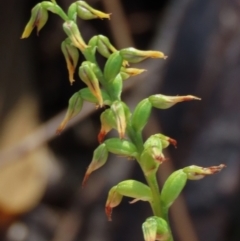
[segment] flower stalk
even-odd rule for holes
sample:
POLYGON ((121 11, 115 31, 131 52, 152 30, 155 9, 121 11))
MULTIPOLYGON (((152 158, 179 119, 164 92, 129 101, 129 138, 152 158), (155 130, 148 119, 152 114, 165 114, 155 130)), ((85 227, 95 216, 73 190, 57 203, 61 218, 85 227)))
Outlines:
POLYGON ((134 198, 132 202, 141 201, 149 202, 154 216, 148 218, 142 225, 144 241, 174 241, 168 218, 168 212, 173 202, 177 199, 188 180, 198 180, 206 176, 217 173, 224 168, 224 164, 205 168, 194 165, 177 170, 170 175, 160 191, 157 179, 157 172, 167 159, 162 151, 170 145, 177 146, 177 141, 161 133, 157 133, 144 140, 142 132, 147 124, 153 108, 164 109, 170 108, 180 102, 201 99, 192 95, 180 96, 167 96, 160 94, 152 95, 140 101, 132 112, 128 106, 122 99, 122 92, 124 81, 135 75, 142 74, 146 70, 126 67, 130 64, 138 63, 148 58, 155 58, 164 60, 168 57, 162 52, 150 50, 146 51, 136 49, 132 47, 118 50, 113 45, 108 38, 102 35, 93 36, 86 44, 77 24, 77 17, 86 20, 98 18, 103 19, 110 19, 110 14, 102 12, 92 7, 84 1, 77 1, 71 4, 66 14, 56 2, 56 0, 39 2, 32 10, 31 16, 20 38, 28 38, 35 27, 39 32, 47 23, 49 11, 63 18, 63 29, 67 38, 62 42, 61 49, 65 58, 71 86, 75 82, 74 74, 78 64, 79 52, 87 59, 80 65, 78 73, 79 77, 87 86, 77 92, 70 98, 67 113, 57 130, 58 134, 62 132, 68 121, 80 113, 84 101, 93 103, 98 107, 105 107, 100 117, 101 127, 98 137, 99 145, 93 153, 93 157, 83 180, 84 186, 91 173, 102 167, 107 161, 109 152, 136 161, 140 165, 147 184, 134 180, 124 180, 110 189, 107 200, 105 210, 108 220, 112 220, 112 209, 120 204, 123 196, 134 198), (107 59, 105 65, 102 69, 96 59, 96 51, 107 59), (115 129, 118 133, 118 137, 106 138, 107 133, 115 129))

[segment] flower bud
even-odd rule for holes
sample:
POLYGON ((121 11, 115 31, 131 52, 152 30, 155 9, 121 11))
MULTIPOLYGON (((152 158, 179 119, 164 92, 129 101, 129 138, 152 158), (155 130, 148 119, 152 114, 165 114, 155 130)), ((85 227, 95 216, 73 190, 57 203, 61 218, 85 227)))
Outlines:
POLYGON ((84 20, 88 20, 98 18, 102 19, 105 18, 110 19, 110 14, 107 14, 97 10, 93 8, 84 1, 78 1, 76 2, 77 8, 77 14, 80 18, 84 20))
POLYGON ((105 208, 107 217, 108 217, 109 221, 111 221, 111 217, 112 209, 113 208, 120 204, 121 201, 123 196, 134 198, 135 199, 129 203, 134 203, 140 200, 143 201, 147 201, 151 202, 152 200, 152 194, 150 188, 146 185, 138 181, 134 180, 126 180, 121 182, 117 185, 110 189, 108 197, 105 208))
POLYGON ((149 218, 143 223, 142 228, 144 236, 144 240, 147 241, 153 241, 157 240, 164 241, 170 240, 169 239, 171 235, 171 232, 169 228, 168 223, 162 218, 155 216, 149 218))
POLYGON ((111 217, 112 213, 112 209, 120 204, 122 200, 123 196, 117 192, 117 186, 115 186, 111 188, 109 192, 105 207, 105 212, 107 216, 108 220, 108 221, 112 221, 111 217))
POLYGON ((38 35, 40 30, 41 30, 46 23, 48 19, 48 14, 47 10, 42 7, 40 2, 31 10, 31 17, 25 28, 23 33, 21 37, 22 38, 27 38, 29 37, 31 33, 35 26, 37 29, 37 35, 38 35))
POLYGON ((81 111, 83 103, 83 99, 81 97, 80 92, 76 92, 69 100, 68 109, 66 114, 62 122, 59 126, 56 132, 58 134, 60 134, 65 127, 68 121, 77 115, 81 111))
POLYGON ((202 100, 199 98, 191 95, 183 96, 167 96, 159 94, 155 94, 157 95, 153 95, 148 98, 151 103, 153 107, 161 109, 166 109, 171 107, 176 104, 180 102, 186 101, 197 100, 202 100))
POLYGON ((100 145, 99 145, 95 150, 93 154, 93 158, 87 170, 82 183, 82 186, 84 186, 89 177, 92 172, 98 169, 103 166, 106 162, 108 157, 108 151, 105 144, 104 143, 100 145))
POLYGON ((147 123, 150 115, 151 114, 152 106, 149 100, 147 99, 145 99, 140 102, 139 103, 136 107, 134 111, 132 116, 132 120, 131 122, 133 127, 135 131, 140 132, 141 132, 147 123))
POLYGON ((125 80, 132 76, 135 76, 140 74, 146 71, 146 69, 131 68, 127 68, 123 67, 121 69, 120 75, 121 74, 122 79, 125 80))
POLYGON ((183 189, 186 183, 187 179, 187 174, 181 169, 172 173, 165 182, 161 193, 161 200, 163 204, 165 209, 168 209, 176 199, 179 195, 183 189))
POLYGON ((72 45, 70 40, 68 39, 67 39, 63 41, 61 45, 61 49, 63 53, 67 64, 67 68, 69 73, 69 79, 71 85, 75 80, 74 79, 74 75, 75 69, 77 65, 79 57, 79 53, 77 48, 72 45))
POLYGON ((150 136, 144 144, 144 150, 141 155, 140 160, 141 165, 145 176, 147 176, 157 171, 160 164, 164 162, 166 160, 162 152, 162 144, 160 139, 154 136, 150 136))
POLYGON ((198 180, 203 178, 207 175, 211 175, 219 172, 227 165, 222 164, 218 166, 214 166, 208 167, 206 168, 193 165, 188 167, 183 168, 183 172, 186 173, 188 179, 191 180, 198 180))
POLYGON ((104 70, 104 77, 107 83, 111 83, 120 72, 121 67, 122 65, 122 61, 123 61, 122 57, 119 52, 120 51, 115 51, 117 52, 112 53, 108 59, 105 65, 104 70))
POLYGON ((78 27, 76 23, 74 21, 70 20, 65 22, 64 21, 63 28, 64 30, 67 35, 71 41, 73 45, 82 51, 84 51, 87 46, 84 41, 78 29, 78 27))
POLYGON ((143 51, 130 47, 131 48, 127 48, 120 50, 120 54, 122 55, 123 59, 129 62, 130 63, 138 63, 148 58, 161 58, 165 59, 167 58, 162 52, 156 51, 143 51))
POLYGON ((102 143, 104 139, 104 138, 109 131, 114 128, 117 129, 116 120, 114 114, 111 109, 108 109, 103 112, 102 113, 100 117, 101 123, 101 127, 100 131, 98 135, 98 139, 99 143, 102 143))
POLYGON ((108 150, 110 152, 117 155, 130 157, 131 158, 135 158, 138 154, 136 146, 131 142, 126 140, 122 140, 118 138, 111 138, 103 142, 105 143, 108 150))
POLYGON ((116 101, 112 103, 111 108, 112 111, 114 115, 117 127, 118 133, 119 133, 119 137, 120 139, 124 138, 125 134, 126 126, 126 120, 125 113, 123 105, 121 101, 116 101))
POLYGON ((86 61, 82 63, 82 64, 79 68, 79 76, 82 80, 88 87, 94 96, 97 98, 99 106, 102 107, 103 105, 103 99, 101 94, 101 90, 100 89, 98 80, 92 69, 91 64, 90 62, 86 61))
POLYGON ((98 38, 97 45, 97 50, 100 54, 106 58, 110 58, 109 57, 112 53, 117 51, 117 50, 110 42, 108 38, 102 35, 98 35, 97 38, 98 38))
POLYGON ((166 148, 170 145, 168 144, 172 144, 176 149, 177 145, 177 141, 169 137, 159 133, 157 134, 154 135, 154 136, 159 138, 161 141, 163 150, 164 149, 166 148))
MULTIPOLYGON (((88 87, 84 88, 79 91, 83 100, 93 103, 98 104, 98 100, 97 99, 92 93, 88 87)), ((112 102, 111 101, 109 96, 106 92, 105 90, 101 89, 101 94, 103 99, 103 103, 104 105, 108 105, 110 106, 112 102)))

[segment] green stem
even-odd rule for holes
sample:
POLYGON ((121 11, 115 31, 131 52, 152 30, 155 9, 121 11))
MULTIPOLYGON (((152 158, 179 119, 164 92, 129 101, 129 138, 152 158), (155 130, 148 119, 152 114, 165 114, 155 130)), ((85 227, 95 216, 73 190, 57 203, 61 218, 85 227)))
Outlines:
MULTIPOLYGON (((151 204, 152 209, 155 216, 162 217, 163 215, 163 213, 161 209, 161 201, 159 192, 159 188, 156 176, 156 174, 155 172, 147 176, 145 175, 146 180, 152 192, 153 198, 153 200, 151 204)), ((137 148, 139 153, 142 153, 143 149, 144 149, 143 144, 142 136, 141 132, 136 132, 129 124, 127 127, 127 131, 128 135, 133 143, 135 144, 137 148)), ((141 167, 141 164, 138 160, 138 162, 140 165, 141 167)))
POLYGON ((143 141, 141 132, 137 132, 133 129, 131 125, 128 124, 127 127, 127 134, 132 142, 134 143, 137 148, 138 152, 138 153, 142 153, 143 149, 144 149, 143 145, 143 141))
POLYGON ((156 173, 154 173, 147 176, 145 175, 146 180, 152 192, 153 200, 151 204, 152 209, 155 216, 162 217, 163 215, 163 213, 161 205, 161 201, 159 192, 159 188, 156 176, 156 173))

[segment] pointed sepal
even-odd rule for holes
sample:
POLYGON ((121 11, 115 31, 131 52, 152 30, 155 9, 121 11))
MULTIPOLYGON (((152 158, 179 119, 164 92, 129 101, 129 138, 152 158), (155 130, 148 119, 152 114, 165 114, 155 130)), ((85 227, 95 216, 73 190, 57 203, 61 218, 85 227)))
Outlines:
POLYGON ((91 173, 96 170, 103 166, 106 162, 108 157, 108 151, 105 144, 104 143, 100 145, 94 150, 93 157, 91 162, 85 174, 82 184, 82 186, 85 186, 86 182, 88 179, 91 173))
POLYGON ((121 101, 116 101, 112 103, 111 108, 112 111, 115 117, 116 124, 118 133, 119 133, 119 137, 120 139, 124 138, 126 129, 126 119, 124 107, 121 101))
POLYGON ((121 156, 125 156, 129 158, 136 158, 136 157, 138 154, 136 146, 131 142, 129 141, 117 138, 111 138, 104 141, 108 150, 110 152, 117 155, 121 156))
POLYGON ((66 61, 67 67, 69 74, 69 79, 71 86, 75 80, 74 79, 74 75, 75 69, 77 65, 79 57, 79 52, 77 48, 71 44, 71 40, 67 38, 67 39, 63 41, 61 45, 61 49, 64 55, 66 61))
POLYGON ((191 95, 183 96, 169 96, 158 94, 154 95, 153 95, 148 98, 151 103, 153 107, 161 109, 167 109, 180 102, 195 100, 202 100, 199 98, 191 95))
POLYGON ((105 211, 109 221, 111 221, 111 219, 112 209, 120 204, 121 201, 123 196, 134 198, 134 200, 130 203, 134 203, 137 201, 146 201, 151 202, 152 200, 152 196, 151 189, 146 185, 138 181, 134 180, 126 180, 121 182, 117 185, 110 189, 109 193, 105 207, 105 211))
POLYGON ((79 68, 79 76, 81 79, 88 87, 94 96, 97 98, 99 106, 102 107, 103 105, 103 100, 99 84, 99 82, 92 68, 92 66, 93 64, 85 60, 79 68))
POLYGON ((57 129, 56 133, 59 134, 62 132, 69 120, 76 116, 78 114, 79 114, 82 108, 83 102, 83 100, 81 96, 80 92, 76 92, 69 100, 69 102, 67 112, 63 120, 57 129))
POLYGON ((115 116, 112 110, 111 109, 107 109, 101 114, 100 119, 101 123, 101 127, 100 131, 98 135, 98 142, 101 143, 103 142, 104 138, 107 134, 109 132, 114 128, 117 129, 116 121, 115 116))
POLYGON ((46 9, 42 7, 41 3, 38 3, 31 11, 31 17, 25 28, 23 33, 22 34, 21 38, 28 38, 30 35, 32 31, 36 26, 37 29, 37 35, 38 35, 40 30, 43 28, 46 23, 48 19, 48 13, 46 9))
POLYGON ((64 21, 63 27, 64 31, 68 37, 71 41, 74 46, 83 52, 86 48, 87 46, 84 41, 80 33, 77 25, 74 21, 70 20, 69 20, 65 22, 64 21))
POLYGON ((128 68, 122 67, 120 73, 123 80, 127 80, 129 78, 133 76, 139 75, 144 72, 148 70, 144 69, 132 68, 128 68))
POLYGON ((132 47, 128 48, 127 48, 120 50, 120 52, 124 60, 128 61, 130 63, 138 63, 148 58, 161 58, 165 59, 167 58, 162 52, 156 51, 144 51, 136 49, 132 47))
POLYGON ((76 2, 77 10, 77 14, 81 19, 85 20, 89 20, 98 18, 103 19, 105 18, 110 19, 110 15, 112 14, 108 14, 97 10, 93 8, 88 4, 84 1, 78 1, 76 2))
POLYGON ((204 178, 206 176, 214 174, 219 172, 224 168, 227 166, 223 164, 218 165, 220 166, 203 167, 193 165, 188 167, 183 168, 183 172, 186 173, 188 179, 191 180, 198 180, 204 178))

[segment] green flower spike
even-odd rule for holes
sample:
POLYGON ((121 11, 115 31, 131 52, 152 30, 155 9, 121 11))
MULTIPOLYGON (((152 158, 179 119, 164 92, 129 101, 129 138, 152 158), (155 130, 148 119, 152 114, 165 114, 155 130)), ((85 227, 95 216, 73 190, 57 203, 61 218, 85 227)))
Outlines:
POLYGON ((139 103, 136 107, 133 113, 132 118, 132 127, 133 127, 135 131, 139 132, 143 130, 143 129, 147 123, 150 115, 151 114, 152 106, 149 100, 147 99, 145 99, 140 102, 139 103))
POLYGON ((219 172, 224 168, 227 166, 223 164, 218 165, 220 166, 214 166, 208 167, 206 168, 193 165, 188 167, 183 168, 183 172, 186 173, 188 179, 191 180, 198 180, 204 178, 205 176, 214 174, 219 172))
POLYGON ((32 31, 36 26, 37 29, 37 35, 38 35, 40 30, 43 28, 46 23, 48 19, 48 14, 47 10, 42 7, 40 2, 32 9, 31 13, 31 17, 25 28, 23 33, 21 37, 22 39, 24 38, 28 38, 30 35, 32 31))
POLYGON ((77 10, 77 14, 81 19, 85 20, 89 20, 98 18, 102 19, 105 18, 110 19, 110 15, 112 14, 108 14, 97 10, 93 8, 84 1, 78 1, 76 2, 77 10))
POLYGON ((115 117, 116 124, 120 139, 124 138, 125 134, 126 126, 126 120, 124 107, 121 101, 116 101, 112 103, 111 108, 112 111, 115 117))
POLYGON ((122 140, 118 138, 111 138, 104 141, 108 150, 110 152, 117 155, 121 156, 125 156, 129 158, 136 158, 138 154, 136 146, 131 142, 126 140, 122 140))
POLYGON ((123 196, 134 198, 134 200, 130 202, 131 204, 141 200, 142 201, 146 201, 151 202, 152 200, 152 194, 150 188, 146 185, 138 181, 134 180, 126 180, 119 183, 119 184, 115 186, 110 189, 105 207, 105 211, 109 221, 111 221, 111 219, 112 209, 120 204, 121 201, 123 196))
POLYGON ((92 65, 90 62, 86 61, 85 60, 79 68, 79 76, 82 80, 88 87, 94 96, 97 98, 99 106, 102 107, 103 105, 103 100, 100 88, 98 79, 97 78, 92 69, 92 65))
POLYGON ((98 135, 98 139, 99 143, 102 143, 106 134, 114 128, 117 129, 116 120, 113 111, 111 109, 107 109, 101 114, 100 118, 101 122, 101 127, 100 131, 98 135))
POLYGON ((74 79, 74 75, 75 69, 77 65, 79 57, 79 53, 77 48, 72 45, 70 39, 67 38, 67 39, 63 41, 61 45, 61 49, 64 55, 66 61, 67 67, 69 74, 69 79, 71 86, 75 80, 74 79))
POLYGON ((186 101, 197 100, 202 100, 199 98, 191 95, 183 96, 167 96, 159 94, 155 94, 157 95, 153 95, 148 98, 151 103, 153 107, 161 109, 167 109, 180 102, 186 101))
POLYGON ((84 41, 78 29, 78 27, 76 23, 74 21, 70 20, 65 22, 64 21, 63 28, 68 37, 71 41, 74 46, 83 52, 86 48, 87 46, 84 41))
POLYGON ((162 52, 156 51, 143 51, 130 47, 131 48, 127 48, 120 50, 120 52, 124 60, 128 61, 130 63, 138 63, 148 58, 161 58, 166 59, 167 57, 162 52))
POLYGON ((171 232, 167 223, 165 220, 159 217, 155 216, 149 218, 143 223, 142 228, 144 236, 144 240, 147 241, 153 241, 157 240, 161 241, 165 241, 169 240, 170 236, 171 236, 171 232))
POLYGON ((74 117, 78 114, 79 114, 82 108, 83 102, 83 100, 80 94, 80 92, 76 92, 69 100, 68 109, 66 114, 62 122, 57 129, 56 133, 59 134, 62 132, 66 125, 68 121, 74 117))
POLYGON ((82 183, 82 186, 85 186, 86 182, 88 179, 91 173, 96 170, 103 166, 106 162, 108 157, 108 151, 105 144, 100 144, 95 150, 93 154, 93 158, 87 170, 82 183))

